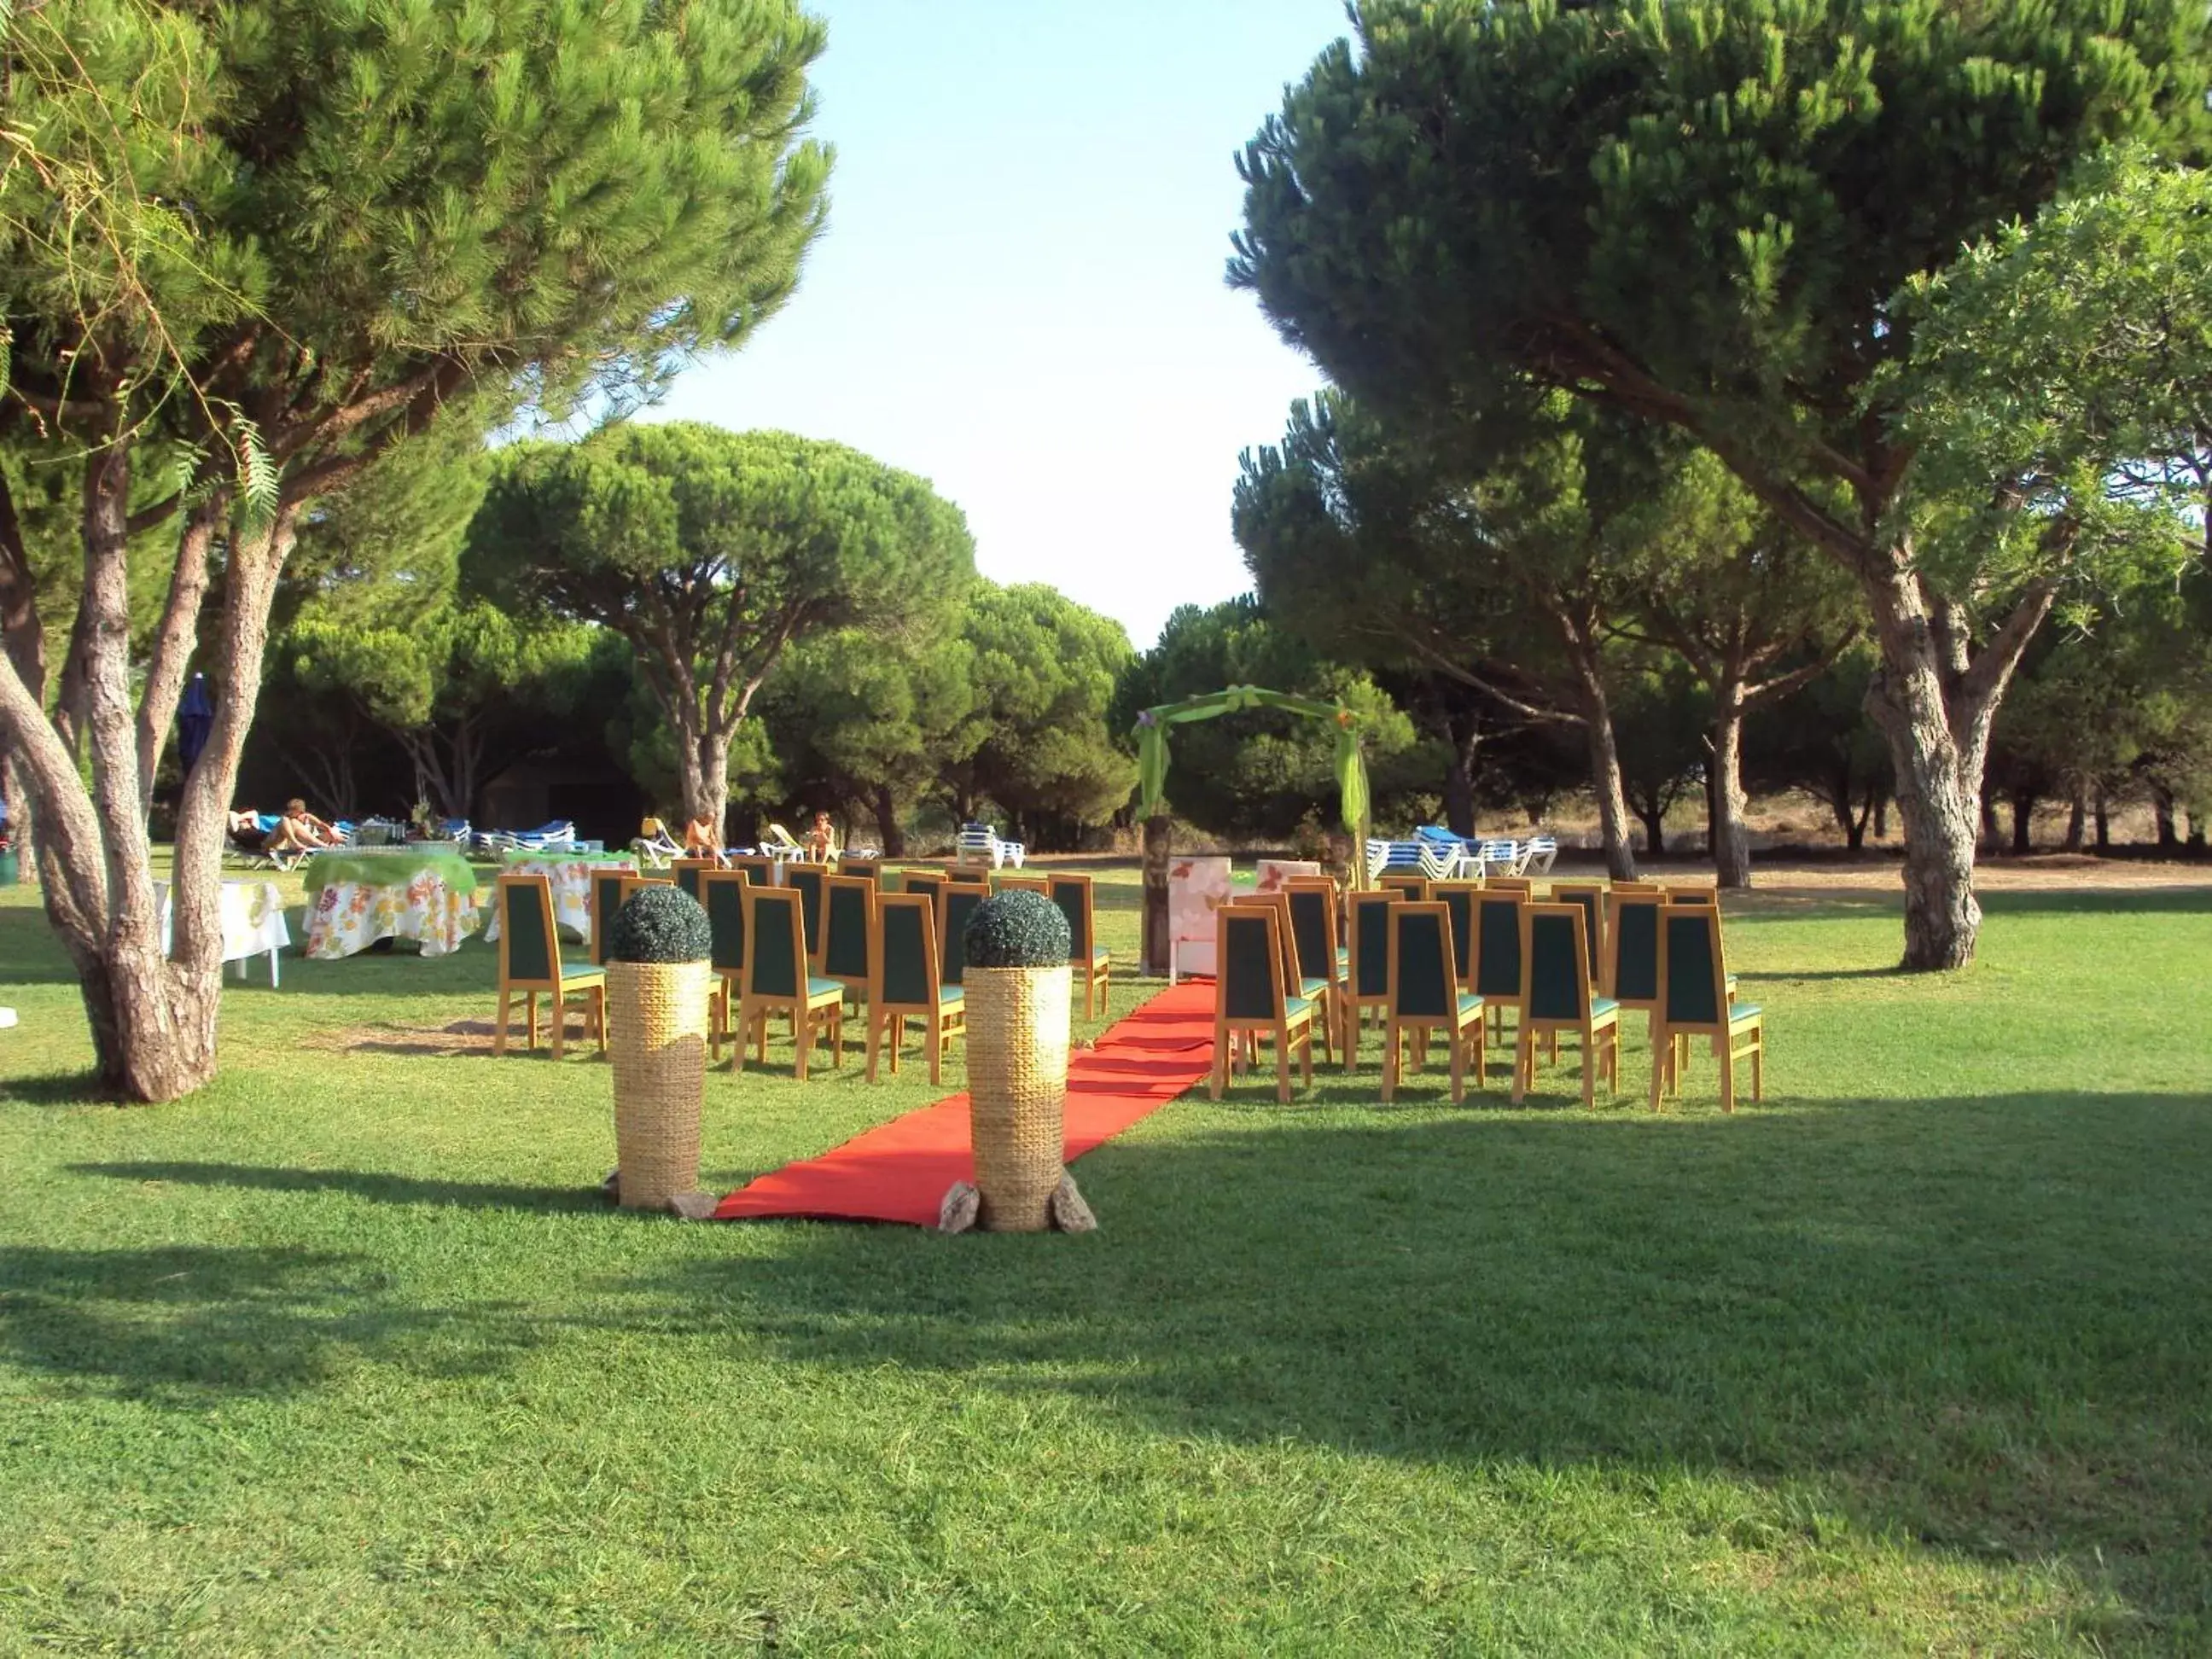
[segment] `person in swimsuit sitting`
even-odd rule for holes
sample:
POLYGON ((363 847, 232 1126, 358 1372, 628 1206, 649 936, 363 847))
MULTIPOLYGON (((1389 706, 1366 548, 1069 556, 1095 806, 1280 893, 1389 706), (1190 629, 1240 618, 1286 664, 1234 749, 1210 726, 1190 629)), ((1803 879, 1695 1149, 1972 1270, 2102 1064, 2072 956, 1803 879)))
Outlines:
POLYGON ((833 858, 836 848, 835 834, 827 811, 817 811, 806 839, 805 848, 807 859, 815 862, 828 863, 833 858))
POLYGON ((276 829, 269 835, 264 849, 273 854, 305 853, 320 848, 339 845, 340 839, 331 825, 308 811, 303 800, 297 798, 289 800, 276 829))

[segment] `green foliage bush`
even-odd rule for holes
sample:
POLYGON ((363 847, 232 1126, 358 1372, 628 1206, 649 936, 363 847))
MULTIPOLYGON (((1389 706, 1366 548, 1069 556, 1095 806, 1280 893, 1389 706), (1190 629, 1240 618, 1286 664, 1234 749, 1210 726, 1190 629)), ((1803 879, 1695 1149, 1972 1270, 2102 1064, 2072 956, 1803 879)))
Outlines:
POLYGON ((617 910, 608 927, 608 960, 636 963, 685 963, 706 960, 711 957, 711 929, 706 912, 699 903, 678 888, 656 885, 641 889, 617 910))
POLYGON ((978 905, 969 921, 963 936, 967 964, 972 968, 1064 966, 1069 960, 1072 938, 1066 919, 1057 905, 1043 896, 1029 890, 1012 890, 994 896, 978 905))

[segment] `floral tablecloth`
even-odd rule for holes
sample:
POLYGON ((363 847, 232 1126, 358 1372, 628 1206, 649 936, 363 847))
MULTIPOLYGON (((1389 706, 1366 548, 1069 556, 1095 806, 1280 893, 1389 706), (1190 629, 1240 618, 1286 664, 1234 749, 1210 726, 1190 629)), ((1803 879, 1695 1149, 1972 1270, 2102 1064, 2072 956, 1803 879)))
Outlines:
MULTIPOLYGON (((219 899, 219 917, 222 933, 222 962, 239 962, 241 977, 251 957, 264 954, 268 956, 272 988, 279 981, 278 951, 290 944, 283 893, 276 883, 262 881, 223 882, 219 899)), ((169 946, 173 922, 168 883, 155 884, 165 951, 169 946)))
MULTIPOLYGON (((617 854, 549 854, 511 860, 502 868, 505 874, 546 876, 550 883, 556 926, 564 935, 581 941, 590 940, 592 883, 594 873, 637 872, 636 860, 617 854)), ((499 920, 495 904, 483 935, 487 942, 495 942, 499 935, 499 920)))
POLYGON ((426 957, 449 954, 477 928, 481 917, 476 894, 451 886, 434 871, 422 869, 394 882, 331 881, 310 902, 305 953, 314 959, 337 959, 355 954, 383 939, 415 940, 426 957))

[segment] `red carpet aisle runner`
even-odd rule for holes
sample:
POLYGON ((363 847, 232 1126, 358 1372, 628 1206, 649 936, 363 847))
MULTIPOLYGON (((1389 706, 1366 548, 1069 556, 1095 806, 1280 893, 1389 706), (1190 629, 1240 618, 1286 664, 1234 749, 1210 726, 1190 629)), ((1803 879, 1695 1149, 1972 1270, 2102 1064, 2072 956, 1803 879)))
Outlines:
MULTIPOLYGON (((724 1199, 714 1213, 717 1219, 781 1216, 867 1219, 935 1226, 943 1194, 953 1182, 974 1180, 967 1094, 961 1093, 872 1129, 817 1158, 799 1162, 758 1178, 724 1199)), ((1072 1054, 1066 1112, 1066 1159, 1070 1162, 1124 1131, 1206 1077, 1212 1060, 1213 986, 1210 981, 1182 983, 1158 995, 1104 1032, 1092 1049, 1072 1054)))

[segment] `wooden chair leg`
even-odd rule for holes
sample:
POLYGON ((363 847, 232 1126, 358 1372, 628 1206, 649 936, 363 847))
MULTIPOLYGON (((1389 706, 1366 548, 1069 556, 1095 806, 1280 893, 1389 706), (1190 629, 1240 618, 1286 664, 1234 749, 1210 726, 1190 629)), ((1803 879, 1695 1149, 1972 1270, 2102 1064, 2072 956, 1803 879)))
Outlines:
POLYGON ((537 1048, 538 1032, 537 991, 526 991, 526 1047, 533 1053, 537 1048))
POLYGON ((1455 1030, 1449 1035, 1450 1097, 1455 1104, 1463 1103, 1464 1099, 1465 1042, 1461 1034, 1455 1030))
POLYGON ((1725 1114, 1735 1110, 1734 1072, 1734 1060, 1728 1036, 1724 1030, 1713 1039, 1715 1055, 1719 1066, 1721 1078, 1720 1091, 1722 1109, 1725 1114))
POLYGON ((1401 1035, 1395 1022, 1386 1024, 1384 1037, 1385 1050, 1382 1060, 1381 1097, 1385 1103, 1393 1102, 1400 1077, 1401 1061, 1401 1035))
POLYGON ((733 1075, 742 1073, 745 1058, 745 1048, 749 1036, 748 1024, 751 1012, 750 1005, 740 999, 737 1024, 733 1035, 731 1066, 733 1075))
POLYGON ((1515 1106, 1521 1103, 1533 1081, 1534 1041, 1533 1033, 1524 1021, 1516 1035, 1510 1098, 1515 1106))
POLYGON ((1601 1060, 1595 1032, 1586 1025, 1582 1034, 1581 1048, 1583 1095, 1585 1109, 1595 1110, 1596 1073, 1601 1060))
POLYGON ((811 1024, 802 1005, 794 1004, 793 1012, 795 1077, 798 1081, 806 1081, 809 1051, 811 1046, 811 1024))
POLYGON ((1285 1033, 1278 1032, 1274 1044, 1277 1064, 1279 1103, 1289 1104, 1291 1099, 1290 1044, 1285 1033))
POLYGON ((872 1085, 877 1079, 879 1043, 885 1021, 872 1006, 866 1015, 865 1079, 872 1085))
POLYGON ((1209 1098, 1217 1102, 1221 1099, 1225 1088, 1228 1072, 1229 1046, 1232 1037, 1225 1031, 1218 1031, 1215 1039, 1213 1061, 1209 1079, 1209 1098))
POLYGON ((556 989, 549 995, 551 1006, 551 1056, 556 1063, 563 1057, 568 1006, 565 989, 556 989))
POLYGON ((926 1036, 929 1048, 930 1081, 934 1087, 941 1084, 943 1061, 948 1039, 945 1033, 941 1019, 933 1019, 926 1023, 926 1036))
POLYGON ((494 1057, 503 1057, 506 1052, 512 993, 502 989, 500 994, 499 1008, 495 1035, 494 1057))
POLYGON ((606 989, 604 983, 593 988, 592 998, 597 1047, 599 1054, 604 1058, 608 1050, 606 1013, 606 989))
POLYGON ((1755 1103, 1763 1100, 1764 1043, 1763 1029, 1758 1035, 1756 1045, 1751 1052, 1752 1063, 1753 1094, 1755 1103))

